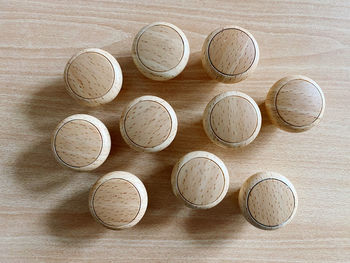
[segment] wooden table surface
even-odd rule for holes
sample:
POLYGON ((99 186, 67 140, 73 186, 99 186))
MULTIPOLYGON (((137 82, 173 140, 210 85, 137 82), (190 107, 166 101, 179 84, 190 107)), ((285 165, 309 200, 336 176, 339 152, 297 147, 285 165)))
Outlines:
POLYGON ((76 262, 80 261, 101 262, 297 262, 350 262, 350 20, 350 2, 325 0, 276 1, 172 1, 168 0, 142 1, 12 1, 0 0, 0 125, 1 129, 0 240, 0 262, 76 262), (88 210, 88 190, 99 176, 114 170, 124 170, 135 174, 143 180, 149 194, 149 207, 142 221, 131 230, 113 231, 105 229, 93 220, 88 210), (287 176, 296 187, 299 197, 299 207, 295 218, 287 227, 274 231, 262 231, 248 224, 240 213, 237 202, 237 192, 244 180, 254 173, 262 170, 272 170, 287 176), (262 104, 270 86, 280 78, 289 74, 303 74, 317 81, 325 93, 326 101, 325 115, 319 126, 305 133, 291 134, 274 128, 267 117, 262 104), (64 91, 63 70, 68 59, 77 51, 88 47, 98 47, 111 52, 120 62, 124 77, 123 88, 116 100, 109 104, 95 109, 80 106, 64 91), (56 162, 50 149, 50 134, 61 119, 76 113, 86 113, 100 118, 109 128, 112 138, 112 154, 101 167, 92 172, 78 172, 63 168, 56 162), (201 126, 201 114, 212 96, 228 90, 242 91, 253 97, 261 107, 264 120, 260 134, 250 146, 240 150, 221 149, 210 142, 201 126), (216 154, 227 164, 230 174, 230 189, 225 199, 217 207, 204 211, 196 211, 185 207, 171 192, 170 176, 173 165, 183 154, 195 150, 205 150, 216 154), (189 62, 183 73, 173 80, 161 83, 147 79, 139 73, 132 61, 130 50, 133 38, 140 28, 153 21, 167 21, 183 29, 190 42, 191 53, 189 62), (200 65, 200 49, 205 38, 214 28, 231 24, 241 26, 251 31, 259 43, 261 58, 256 71, 250 78, 237 84, 227 85, 210 80, 200 65), (122 110, 131 99, 146 94, 159 96, 167 100, 175 109, 179 122, 179 130, 174 142, 164 151, 157 153, 140 153, 130 149, 121 138, 118 123, 122 110))

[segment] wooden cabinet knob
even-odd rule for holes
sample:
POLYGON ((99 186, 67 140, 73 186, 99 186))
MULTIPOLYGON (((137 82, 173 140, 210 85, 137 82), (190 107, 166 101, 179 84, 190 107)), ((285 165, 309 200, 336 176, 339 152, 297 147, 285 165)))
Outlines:
POLYGON ((235 26, 228 26, 221 28, 219 28, 211 33, 206 39, 202 48, 202 63, 204 68, 210 77, 218 81, 226 83, 235 83, 244 80, 253 72, 257 65, 259 60, 259 50, 258 45, 253 35, 243 28, 235 26))
POLYGON ((120 171, 115 171, 107 174, 101 177, 93 186, 90 191, 89 198, 89 204, 90 212, 97 222, 108 228, 115 230, 127 228, 134 226, 142 219, 147 209, 148 199, 146 188, 140 179, 131 173, 120 171))
POLYGON ((196 152, 191 152, 182 157, 173 168, 171 179, 172 189, 175 195, 189 207, 195 209, 208 209, 213 207, 222 201, 226 194, 229 186, 229 173, 224 163, 216 156, 208 152, 200 151, 194 151, 196 152))
POLYGON ((100 166, 107 158, 109 154, 111 146, 111 142, 110 135, 105 125, 99 120, 93 116, 82 114, 78 114, 68 117, 59 123, 53 134, 51 143, 53 152, 56 159, 60 164, 73 169, 83 171, 90 171, 100 166))
POLYGON ((174 109, 164 100, 155 96, 142 96, 132 101, 125 109, 120 120, 120 128, 121 134, 127 144, 132 148, 139 151, 150 152, 156 152, 165 149, 174 139, 177 132, 177 119, 174 109))
POLYGON ((298 204, 298 199, 296 191, 293 185, 286 177, 274 172, 262 172, 255 174, 247 179, 242 186, 239 193, 239 206, 245 218, 254 226, 266 230, 271 230, 279 228, 289 223, 290 223, 296 212, 298 204))
POLYGON ((277 127, 290 132, 302 132, 308 130, 317 124, 323 116, 325 105, 325 100, 323 92, 317 83, 308 77, 297 75, 292 76, 288 76, 281 79, 274 84, 269 91, 265 103, 267 112, 271 120, 277 127))
POLYGON ((215 143, 220 146, 225 147, 234 148, 246 146, 254 140, 260 131, 262 119, 260 109, 254 100, 249 96, 243 93, 234 91, 230 91, 218 95, 209 102, 204 112, 203 119, 203 127, 208 137, 215 143))
POLYGON ((188 62, 190 50, 188 41, 184 33, 177 27, 169 23, 160 22, 156 22, 142 28, 135 37, 132 47, 132 55, 135 64, 141 73, 148 78, 155 80, 162 81, 172 79, 182 72, 188 62))
POLYGON ((65 68, 64 77, 66 85, 66 88, 70 95, 83 105, 92 106, 96 106, 110 102, 117 96, 122 86, 122 72, 118 62, 111 54, 103 50, 95 48, 91 48, 80 51, 70 59, 65 68))

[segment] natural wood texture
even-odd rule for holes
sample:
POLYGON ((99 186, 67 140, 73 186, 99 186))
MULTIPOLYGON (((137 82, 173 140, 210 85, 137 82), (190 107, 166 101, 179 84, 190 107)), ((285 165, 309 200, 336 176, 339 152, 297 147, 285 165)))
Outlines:
POLYGON ((206 133, 213 142, 220 146, 230 148, 239 148, 247 145, 253 141, 259 133, 262 120, 260 110, 255 101, 249 96, 241 92, 229 91, 218 95, 211 100, 206 107, 203 116, 203 126, 206 133))
POLYGON ((148 200, 147 192, 142 182, 134 175, 130 173, 121 171, 109 173, 99 179, 93 186, 90 191, 89 198, 89 204, 90 212, 97 221, 106 227, 115 230, 129 228, 137 224, 143 217, 146 211, 148 200))
POLYGON ((96 106, 110 102, 117 96, 122 86, 122 74, 118 61, 110 54, 103 50, 95 48, 89 48, 81 51, 74 55, 67 63, 64 74, 67 90, 71 96, 81 103, 88 106, 96 106))
POLYGON ((1 173, 0 196, 0 262, 130 262, 134 263, 157 262, 185 263, 214 262, 284 263, 289 262, 348 262, 350 257, 350 164, 350 47, 350 2, 345 0, 251 1, 173 1, 165 0, 143 1, 65 1, 37 0, 19 1, 13 0, 0 3, 0 135, 1 173), (248 223, 239 211, 237 194, 244 181, 251 175, 260 171, 275 171, 287 177, 297 189, 299 200, 298 210, 292 222, 287 226, 275 231, 262 231, 248 223), (135 227, 121 231, 112 231, 104 228, 92 218, 88 206, 88 191, 99 177, 115 170, 131 172, 140 178, 147 188, 149 203, 144 217, 135 227), (50 147, 50 137, 57 124, 66 117, 78 113, 90 114, 101 120, 109 130, 112 140, 111 152, 105 163, 92 172, 79 172, 62 168, 53 157, 50 147), (102 48, 116 57, 123 71, 123 87, 115 100, 110 103, 94 108, 79 105, 66 93, 63 72, 68 59, 78 51, 90 47, 102 48), (320 84, 326 99, 326 109, 319 125, 301 134, 284 132, 274 126, 267 116, 264 104, 269 89, 281 77, 298 74, 308 76, 320 84), (184 31, 190 43, 191 53, 187 66, 179 76, 166 82, 154 81, 144 77, 134 65, 130 51, 134 37, 140 29, 155 21, 166 21, 176 25, 184 31), (203 42, 210 32, 225 25, 238 25, 249 30, 257 40, 261 54, 258 66, 252 75, 244 81, 230 86, 210 79, 202 67, 200 57, 203 42), (172 194, 170 180, 172 168, 185 153, 198 150, 208 151, 222 159, 230 173, 230 185, 226 197, 215 207, 205 210, 189 209, 172 194), (230 90, 243 92, 252 97, 260 107, 263 121, 259 135, 249 146, 238 149, 224 149, 212 143, 205 134, 202 123, 202 115, 207 104, 214 96, 230 90), (122 140, 118 123, 123 109, 135 98, 150 94, 163 98, 174 108, 178 118, 178 131, 175 139, 165 150, 152 154, 134 151, 122 140))
POLYGON ((125 109, 120 119, 120 128, 121 134, 127 144, 132 148, 136 150, 148 152, 155 152, 160 151, 169 146, 174 139, 177 132, 177 117, 172 107, 167 102, 160 98, 155 96, 142 96, 132 101, 125 109))
POLYGON ((288 76, 281 79, 274 84, 269 91, 265 102, 267 113, 274 124, 284 130, 292 132, 300 132, 308 130, 317 124, 322 119, 325 108, 325 100, 323 92, 316 82, 305 76, 296 75, 294 76, 288 76))
POLYGON ((239 205, 242 212, 245 217, 250 223, 259 228, 266 230, 271 230, 279 228, 288 224, 293 218, 296 212, 298 204, 298 199, 296 191, 293 185, 286 177, 274 172, 260 172, 253 175, 246 180, 239 191, 239 205))
POLYGON ((214 79, 226 83, 234 83, 239 82, 247 78, 255 69, 259 60, 259 47, 253 35, 247 30, 237 26, 225 26, 225 27, 217 29, 210 34, 208 36, 204 42, 202 49, 202 63, 209 76, 214 79))
POLYGON ((89 171, 97 168, 106 160, 110 152, 111 144, 111 139, 107 127, 99 120, 92 116, 84 114, 76 114, 66 118, 60 122, 54 131, 51 142, 53 152, 56 159, 62 165, 76 170, 85 171, 89 171))
POLYGON ((132 52, 134 63, 143 75, 151 79, 161 81, 172 79, 182 72, 188 61, 190 52, 188 40, 183 32, 177 27, 169 23, 161 22, 155 22, 141 29, 135 37, 132 47, 132 52))
POLYGON ((180 159, 174 167, 172 172, 171 179, 173 193, 187 205, 188 207, 196 209, 208 209, 213 207, 220 203, 226 194, 229 186, 229 173, 224 163, 216 156, 208 152, 200 151, 195 151, 187 154, 180 159))

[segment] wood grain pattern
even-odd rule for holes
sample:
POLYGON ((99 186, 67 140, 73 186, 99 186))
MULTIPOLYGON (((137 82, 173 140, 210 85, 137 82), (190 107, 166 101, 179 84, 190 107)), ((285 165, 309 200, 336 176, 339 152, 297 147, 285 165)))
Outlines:
POLYGON ((49 0, 9 1, 0 0, 0 129, 1 176, 0 193, 0 262, 104 262, 113 261, 138 263, 151 262, 308 262, 348 262, 350 257, 350 176, 350 103, 350 23, 349 19, 350 5, 348 0, 248 1, 185 1, 175 2, 167 0, 141 1, 53 1, 49 0), (149 203, 146 214, 136 226, 124 231, 106 230, 91 217, 87 204, 89 190, 100 176, 116 170, 128 171, 139 177, 147 188, 149 203), (237 201, 238 190, 250 175, 263 170, 277 172, 287 177, 298 191, 299 202, 297 214, 289 225, 276 231, 262 231, 249 224, 241 214, 237 201), (78 113, 87 113, 103 121, 109 130, 112 138, 111 154, 104 164, 92 172, 85 173, 62 168, 53 157, 50 148, 50 136, 58 123, 66 117, 78 113), (275 127, 269 120, 263 105, 269 89, 280 77, 301 74, 314 79, 323 90, 327 104, 322 121, 315 127, 301 134, 287 133, 275 127), (66 93, 63 77, 64 68, 71 55, 88 47, 97 47, 107 51, 116 57, 123 71, 123 87, 114 101, 96 108, 80 106, 66 93), (191 53, 187 66, 179 76, 166 82, 156 82, 144 77, 134 65, 130 50, 134 37, 140 29, 156 20, 170 22, 183 30, 189 40, 191 53), (171 192, 170 176, 173 166, 186 153, 198 150, 212 152, 224 162, 230 173, 230 185, 226 196, 220 204, 208 210, 189 210, 171 192), (263 121, 259 136, 249 146, 236 150, 224 149, 213 144, 206 135, 202 126, 202 114, 208 102, 215 96, 228 90, 240 91, 252 97, 260 107, 263 121), (202 45, 209 32, 226 25, 238 25, 248 29, 259 43, 260 59, 255 72, 244 81, 230 85, 211 80, 202 67, 200 57, 202 45), (172 144, 163 151, 152 154, 133 151, 121 138, 118 123, 123 110, 134 98, 150 94, 160 97, 169 102, 176 112, 179 123, 177 135, 172 144))
POLYGON ((172 172, 171 179, 173 193, 189 207, 195 209, 208 209, 213 207, 220 203, 226 194, 229 186, 229 174, 225 165, 218 157, 211 153, 202 151, 195 151, 187 154, 180 159, 174 167, 172 172))
POLYGON ((109 134, 108 130, 102 122, 96 118, 92 116, 84 114, 76 114, 66 118, 58 124, 53 133, 51 142, 53 153, 57 161, 64 166, 77 170, 84 171, 89 171, 97 168, 106 160, 110 152, 111 144, 110 134, 109 134))
POLYGON ((293 185, 286 177, 274 172, 260 172, 253 175, 246 180, 242 186, 239 193, 239 205, 243 214, 247 220, 257 227, 266 230, 270 230, 277 229, 290 223, 296 212, 298 204, 298 199, 296 191, 293 185))
POLYGON ((284 130, 292 132, 300 132, 308 130, 320 122, 323 116, 325 109, 325 98, 322 90, 314 80, 304 76, 297 75, 295 76, 288 76, 281 79, 274 84, 269 91, 265 102, 267 113, 274 124, 284 130))
POLYGON ((95 48, 88 48, 90 49, 85 49, 72 56, 72 57, 68 62, 65 69, 64 76, 68 93, 80 103, 92 107, 111 102, 118 94, 122 86, 122 81, 123 79, 121 70, 118 61, 110 54, 103 50, 95 48))
POLYGON ((259 60, 259 48, 255 39, 251 33, 245 29, 237 26, 225 26, 225 27, 216 29, 216 30, 209 34, 204 43, 202 49, 202 62, 203 66, 211 78, 226 83, 234 83, 239 82, 247 78, 255 69, 259 60))
POLYGON ((126 143, 132 148, 139 151, 152 152, 160 151, 168 147, 175 137, 177 132, 177 119, 174 109, 164 100, 155 96, 142 96, 134 100, 125 108, 120 120, 120 128, 121 134, 126 143))
POLYGON ((256 138, 260 131, 262 119, 260 109, 254 100, 249 96, 241 92, 229 91, 218 95, 211 100, 206 107, 203 116, 203 126, 206 133, 213 142, 220 146, 228 148, 237 148, 246 146, 252 142, 256 138))
POLYGON ((188 62, 190 50, 189 49, 189 44, 187 38, 181 29, 169 23, 161 22, 155 22, 141 29, 135 37, 132 47, 133 61, 142 74, 151 79, 161 81, 172 79, 182 72, 188 62))
POLYGON ((147 192, 142 182, 134 175, 130 173, 121 171, 111 172, 100 178, 91 188, 89 196, 89 205, 90 211, 94 218, 103 225, 108 228, 116 230, 129 228, 137 224, 141 220, 145 213, 148 201, 147 192))

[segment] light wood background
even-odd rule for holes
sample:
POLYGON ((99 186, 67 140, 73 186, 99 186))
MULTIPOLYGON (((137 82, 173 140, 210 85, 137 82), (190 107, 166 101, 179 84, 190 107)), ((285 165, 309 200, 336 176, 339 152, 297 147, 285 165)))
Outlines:
POLYGON ((0 125, 1 131, 0 164, 1 172, 0 195, 0 262, 76 262, 80 261, 103 262, 264 262, 349 262, 350 258, 350 6, 349 0, 295 1, 138 1, 12 1, 0 0, 0 125), (263 123, 261 132, 255 141, 246 148, 239 150, 222 149, 210 142, 202 129, 201 116, 207 103, 215 95, 228 90, 237 90, 250 94, 261 106, 270 86, 277 80, 288 74, 303 74, 317 81, 325 93, 326 107, 324 118, 318 127, 301 134, 291 134, 273 128, 262 106, 263 123), (93 220, 88 210, 88 190, 99 176, 114 170, 124 170, 135 174, 143 180, 149 194, 149 207, 143 219, 135 228, 118 232, 106 230, 93 220), (268 232, 253 228, 240 214, 237 202, 237 191, 245 179, 252 174, 264 170, 272 170, 287 176, 295 186, 299 195, 299 208, 293 222, 283 229, 268 232), (81 173, 63 168, 56 162, 50 150, 50 136, 57 123, 70 114, 86 113, 100 118, 109 128, 112 138, 112 152, 105 164, 93 172, 81 173), (78 50, 89 47, 103 48, 116 56, 121 65, 124 76, 123 88, 117 99, 108 105, 93 109, 79 106, 64 90, 63 73, 66 62, 78 50), (218 155, 228 166, 231 181, 228 196, 216 207, 206 211, 194 211, 187 208, 172 195, 170 180, 172 167, 181 156, 192 150, 206 150, 218 155), (233 85, 218 84, 207 77, 200 64, 200 49, 205 38, 213 29, 229 24, 238 25, 252 31, 260 46, 261 58, 255 73, 245 81, 233 85), (189 39, 191 50, 190 60, 183 73, 171 81, 160 83, 147 79, 140 74, 133 63, 130 52, 133 37, 143 25, 159 20, 173 23, 182 29, 189 39), (164 151, 157 153, 139 153, 129 148, 121 139, 118 124, 122 109, 135 97, 149 94, 159 96, 169 101, 177 113, 179 122, 179 131, 173 143, 164 151))

